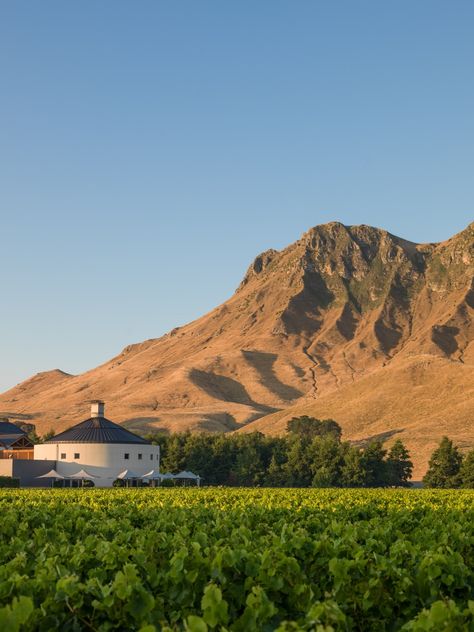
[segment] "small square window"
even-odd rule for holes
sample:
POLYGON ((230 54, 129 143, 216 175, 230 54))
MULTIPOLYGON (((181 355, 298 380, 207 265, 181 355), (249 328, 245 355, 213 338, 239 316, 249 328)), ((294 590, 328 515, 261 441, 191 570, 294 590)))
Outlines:
POLYGON ((66 459, 66 453, 61 453, 61 457, 59 458, 63 459, 66 459))
POLYGON ((125 453, 124 456, 124 458, 125 460, 129 460, 129 453, 125 453))
POLYGON ((150 454, 150 460, 153 460, 153 454, 150 454))
POLYGON ((79 459, 80 457, 80 453, 74 453, 74 459, 79 459))
POLYGON ((142 460, 142 455, 140 452, 138 455, 138 460, 142 460))

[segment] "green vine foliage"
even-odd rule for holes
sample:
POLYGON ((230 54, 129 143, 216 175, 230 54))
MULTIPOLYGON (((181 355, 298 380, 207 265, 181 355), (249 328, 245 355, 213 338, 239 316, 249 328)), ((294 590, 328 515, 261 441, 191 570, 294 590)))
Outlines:
POLYGON ((474 630, 474 492, 470 490, 248 489, 213 488, 119 489, 0 490, 0 631, 63 631, 209 632, 298 631, 332 632, 341 630, 374 631, 474 630))

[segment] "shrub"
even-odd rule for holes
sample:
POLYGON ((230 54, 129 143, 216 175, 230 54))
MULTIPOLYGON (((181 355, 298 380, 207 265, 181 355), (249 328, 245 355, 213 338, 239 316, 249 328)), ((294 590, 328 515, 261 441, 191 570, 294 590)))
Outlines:
POLYGON ((20 480, 17 478, 15 478, 7 476, 0 476, 0 488, 19 488, 20 486, 20 480))

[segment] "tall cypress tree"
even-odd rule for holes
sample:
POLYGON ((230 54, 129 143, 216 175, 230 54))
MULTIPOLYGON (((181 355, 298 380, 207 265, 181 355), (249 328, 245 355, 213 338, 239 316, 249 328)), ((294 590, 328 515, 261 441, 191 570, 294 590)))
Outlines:
POLYGON ((422 481, 426 487, 437 488, 452 488, 459 487, 461 483, 461 479, 460 470, 462 462, 462 456, 459 450, 446 435, 441 441, 440 445, 432 454, 429 463, 429 468, 422 481))
POLYGON ((391 486, 407 487, 411 485, 410 480, 412 475, 413 465, 409 452, 401 440, 399 438, 393 445, 390 450, 386 461, 388 470, 388 481, 391 486))
POLYGON ((384 460, 387 452, 383 447, 382 441, 373 441, 363 450, 362 461, 362 466, 365 472, 365 481, 364 486, 369 487, 382 487, 387 486, 388 482, 387 469, 387 462, 384 460))

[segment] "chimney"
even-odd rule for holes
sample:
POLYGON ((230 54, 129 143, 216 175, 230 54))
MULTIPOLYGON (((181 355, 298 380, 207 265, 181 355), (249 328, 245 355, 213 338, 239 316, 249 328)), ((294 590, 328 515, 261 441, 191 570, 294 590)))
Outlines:
POLYGON ((103 401, 97 400, 91 402, 91 416, 92 418, 97 417, 103 417, 104 415, 105 405, 103 401))

